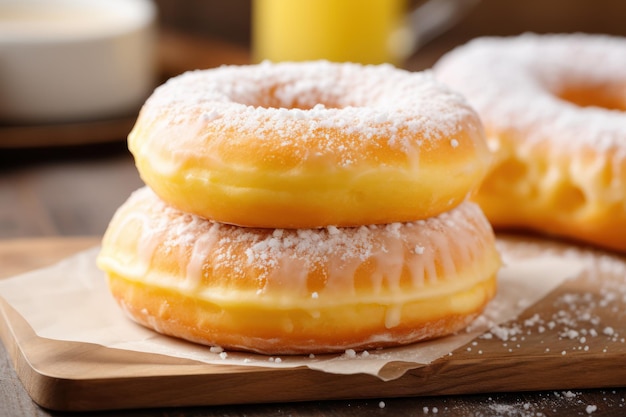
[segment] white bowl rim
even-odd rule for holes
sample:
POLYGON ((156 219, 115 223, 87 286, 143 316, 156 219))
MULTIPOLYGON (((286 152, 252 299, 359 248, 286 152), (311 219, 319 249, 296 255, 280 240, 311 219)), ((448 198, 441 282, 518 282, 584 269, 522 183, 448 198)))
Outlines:
POLYGON ((68 33, 12 33, 2 30, 2 20, 0 20, 0 46, 7 46, 23 44, 42 44, 88 42, 103 39, 107 39, 140 30, 154 23, 157 15, 157 8, 152 0, 0 0, 0 14, 3 7, 14 7, 22 11, 27 12, 33 8, 45 7, 58 11, 58 7, 65 7, 69 10, 109 11, 123 15, 123 24, 116 24, 101 30, 85 32, 79 35, 68 33))

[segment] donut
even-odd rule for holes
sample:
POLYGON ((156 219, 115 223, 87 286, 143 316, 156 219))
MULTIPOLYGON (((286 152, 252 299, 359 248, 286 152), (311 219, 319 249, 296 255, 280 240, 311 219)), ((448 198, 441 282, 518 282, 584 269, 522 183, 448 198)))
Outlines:
POLYGON ((474 197, 483 210, 495 229, 523 229, 626 253, 626 75, 626 39, 607 35, 569 34, 537 35, 531 33, 513 37, 492 37, 478 38, 447 53, 435 65, 433 69, 437 78, 465 96, 481 117, 494 158, 490 171, 474 197))
POLYGON ((349 349, 368 349, 405 344, 449 334, 463 328, 480 312, 496 291, 496 272, 500 265, 493 232, 480 208, 474 202, 464 202, 449 211, 428 219, 411 222, 343 228, 332 226, 315 229, 246 228, 216 222, 175 208, 165 203, 145 186, 133 193, 114 215, 104 236, 97 260, 98 266, 106 272, 111 292, 123 310, 136 322, 161 333, 203 344, 266 354, 290 354, 340 352, 349 349))
POLYGON ((434 80, 432 74, 404 71, 388 65, 364 66, 356 64, 316 61, 295 63, 266 63, 191 71, 172 78, 156 89, 143 106, 128 139, 128 145, 142 179, 165 201, 181 210, 220 222, 247 227, 291 228, 312 228, 332 225, 342 227, 412 221, 437 215, 456 206, 472 193, 487 171, 490 156, 480 121, 473 109, 458 95, 434 80))

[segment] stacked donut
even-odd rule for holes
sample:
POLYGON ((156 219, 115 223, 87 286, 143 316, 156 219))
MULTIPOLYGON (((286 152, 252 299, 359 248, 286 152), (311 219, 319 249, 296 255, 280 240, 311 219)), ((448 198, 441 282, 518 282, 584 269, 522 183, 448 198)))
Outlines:
POLYGON ((435 72, 439 79, 464 95, 481 116, 495 157, 494 163, 476 199, 495 228, 521 228, 573 239, 626 253, 626 75, 626 39, 604 35, 572 34, 539 35, 530 33, 514 37, 476 39, 447 54, 435 65, 435 72))
POLYGON ((146 186, 136 192, 117 210, 104 236, 97 264, 107 273, 112 294, 132 319, 159 332, 208 345, 271 354, 318 353, 401 345, 449 334, 465 327, 494 295, 499 261, 492 230, 478 206, 467 200, 489 168, 489 154, 480 122, 473 110, 458 96, 434 81, 430 74, 407 72, 388 66, 304 62, 229 67, 185 73, 160 86, 146 102, 129 137, 129 146, 146 186))

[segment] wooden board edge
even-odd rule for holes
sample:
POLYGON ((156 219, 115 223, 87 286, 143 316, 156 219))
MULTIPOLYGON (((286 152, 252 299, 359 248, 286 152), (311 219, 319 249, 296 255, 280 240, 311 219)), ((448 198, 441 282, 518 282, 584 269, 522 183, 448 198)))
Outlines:
POLYGON ((32 400, 43 408, 59 411, 96 411, 161 407, 197 406, 360 399, 467 394, 509 391, 512 386, 524 386, 523 391, 619 387, 625 376, 609 372, 617 366, 626 367, 626 355, 623 361, 607 363, 600 355, 572 355, 563 363, 562 372, 557 378, 539 361, 529 358, 476 359, 463 356, 463 347, 449 358, 443 358, 430 365, 410 370, 400 378, 386 382, 374 376, 362 374, 342 375, 330 374, 305 368, 281 369, 239 367, 235 373, 232 366, 219 367, 187 360, 126 351, 122 352, 96 345, 85 352, 80 343, 56 341, 38 337, 30 328, 14 325, 22 318, 4 301, 0 299, 0 337, 7 348, 19 377, 32 400), (119 377, 71 378, 58 371, 71 357, 71 349, 76 349, 92 364, 98 362, 98 355, 114 355, 121 366, 130 364, 133 359, 159 367, 164 373, 160 375, 137 372, 131 376, 119 377), (67 350, 61 354, 60 362, 51 367, 44 364, 53 362, 55 349, 49 349, 51 345, 61 346, 67 350), (584 384, 574 382, 569 384, 563 381, 576 381, 580 372, 585 372, 587 380, 584 384), (528 384, 527 373, 534 374, 533 384, 528 384), (467 375, 476 375, 483 381, 479 384, 467 375), (31 350, 50 357, 39 357, 29 354, 31 350), (31 349, 38 343, 40 349, 31 349), (132 397, 123 394, 133 392, 132 397))
MULTIPOLYGON (((617 361, 609 361, 601 354, 571 354, 564 358, 558 375, 550 374, 540 360, 514 355, 492 359, 472 357, 464 353, 465 347, 458 348, 450 357, 441 358, 430 365, 411 370, 398 379, 385 382, 373 376, 361 374, 351 375, 330 374, 305 368, 291 369, 246 369, 230 372, 226 369, 211 371, 212 365, 193 363, 170 362, 163 364, 160 360, 145 359, 153 364, 166 367, 169 374, 159 375, 138 373, 127 377, 69 378, 42 364, 42 357, 33 358, 32 347, 38 343, 61 343, 67 346, 82 345, 75 342, 62 342, 39 338, 29 326, 16 325, 21 317, 4 301, 0 299, 0 337, 27 392, 36 403, 45 408, 62 411, 91 411, 156 407, 191 406, 357 399, 466 394, 510 391, 512 386, 524 391, 596 388, 609 388, 623 385, 626 373, 614 373, 615 368, 626 369, 626 355, 621 355, 617 361), (483 384, 475 384, 476 379, 466 377, 477 373, 478 368, 483 384), (534 375, 530 384, 524 376, 530 372, 534 375), (585 374, 585 383, 576 377, 585 374), (123 395, 133 391, 133 396, 123 395)), ((98 239, 93 238, 42 239, 11 241, 11 249, 20 248, 32 250, 32 244, 45 246, 52 244, 64 251, 83 250, 96 243, 98 239)), ((44 359, 54 359, 51 349, 38 349, 44 359)), ((97 350, 82 352, 90 362, 97 350)), ((143 360, 150 354, 138 354, 143 360)), ((0 240, 0 247, 8 242, 0 240)), ((125 358, 127 365, 130 356, 125 358)))
MULTIPOLYGON (((248 375, 268 370, 263 368, 212 365, 193 360, 157 354, 146 353, 110 348, 95 344, 49 339, 38 336, 20 314, 8 303, 0 297, 0 340, 5 346, 15 371, 23 386, 33 401, 44 408, 62 411, 84 411, 112 408, 101 406, 114 404, 110 398, 103 398, 101 389, 113 386, 122 393, 126 390, 148 381, 147 387, 152 382, 166 378, 197 377, 209 378, 213 375, 226 374, 230 376, 244 374, 248 375), (76 368, 77 364, 85 369, 96 367, 104 370, 95 377, 87 372, 83 375, 72 374, 72 367, 76 368), (149 365, 151 372, 144 372, 149 365)), ((127 402, 117 402, 121 405, 115 408, 137 408, 146 405, 135 400, 136 396, 126 398, 127 402)), ((164 402, 164 406, 184 404, 164 402)))
POLYGON ((0 297, 0 342, 2 342, 8 354, 10 361, 23 387, 33 401, 46 409, 46 399, 38 394, 42 391, 40 386, 44 386, 48 376, 36 372, 29 362, 26 354, 18 341, 18 337, 14 334, 7 308, 8 304, 5 300, 0 297))

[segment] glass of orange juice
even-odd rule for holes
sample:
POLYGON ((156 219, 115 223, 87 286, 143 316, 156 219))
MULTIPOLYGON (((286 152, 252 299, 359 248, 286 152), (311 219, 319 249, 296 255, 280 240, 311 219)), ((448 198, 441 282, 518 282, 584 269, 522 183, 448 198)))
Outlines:
POLYGON ((253 59, 257 62, 264 60, 277 61, 298 61, 322 59, 339 62, 357 62, 367 64, 392 63, 398 65, 414 50, 421 37, 432 35, 435 29, 445 27, 470 4, 479 0, 430 0, 409 13, 409 0, 253 0, 252 39, 253 59))

